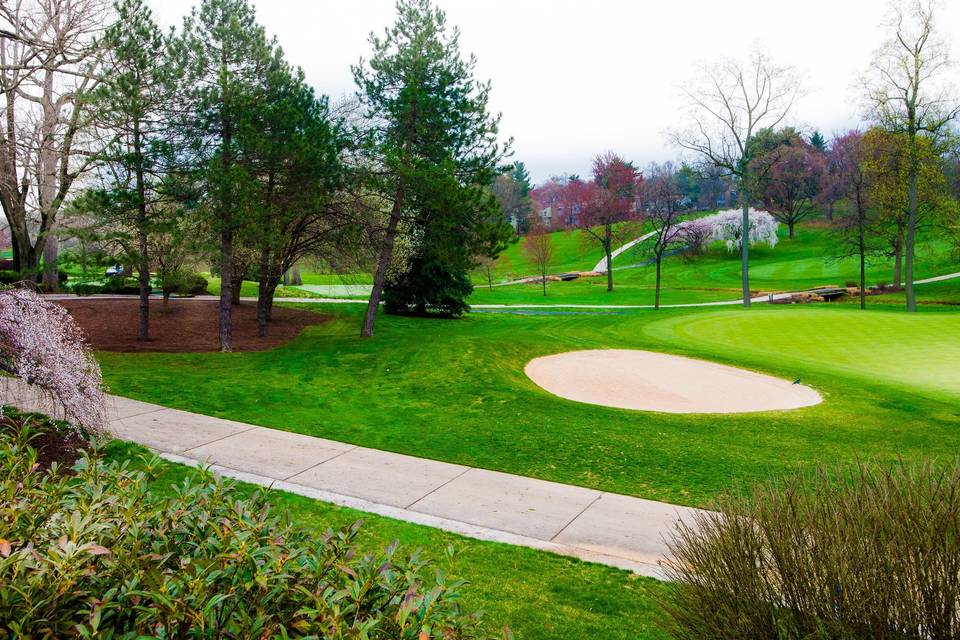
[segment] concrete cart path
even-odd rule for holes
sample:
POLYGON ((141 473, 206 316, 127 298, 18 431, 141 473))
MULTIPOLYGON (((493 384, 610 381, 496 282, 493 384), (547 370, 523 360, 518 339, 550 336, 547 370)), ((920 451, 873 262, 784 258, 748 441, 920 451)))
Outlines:
POLYGON ((667 553, 665 541, 678 518, 691 518, 694 509, 601 491, 355 446, 349 444, 196 414, 111 395, 108 399, 111 430, 116 437, 146 445, 170 461, 192 465, 209 464, 222 475, 389 517, 434 527, 474 538, 526 546, 614 566, 657 578, 663 575, 658 563, 667 553))

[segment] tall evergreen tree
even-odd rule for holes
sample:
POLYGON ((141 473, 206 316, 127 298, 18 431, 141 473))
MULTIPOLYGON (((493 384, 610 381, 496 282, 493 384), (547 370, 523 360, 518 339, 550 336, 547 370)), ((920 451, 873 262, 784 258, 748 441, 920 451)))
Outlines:
POLYGON ((455 248, 457 236, 466 242, 492 202, 479 196, 481 188, 490 183, 504 151, 497 143, 498 119, 486 111, 490 86, 474 80, 475 58, 463 59, 459 51, 459 30, 447 28, 445 14, 432 6, 429 0, 398 0, 396 23, 381 37, 370 35, 373 54, 368 64, 361 61, 353 70, 360 100, 372 125, 367 147, 374 157, 373 187, 387 198, 389 209, 382 231, 372 291, 360 335, 373 336, 375 319, 388 274, 398 233, 405 228, 416 245, 417 259, 401 269, 407 282, 396 288, 394 301, 399 303, 413 281, 407 276, 420 269, 448 268, 443 279, 459 297, 467 288, 462 281, 466 274, 449 270, 464 268, 463 247, 455 248), (442 212, 441 204, 454 202, 469 206, 468 210, 442 212), (441 212, 447 216, 440 222, 441 212))
POLYGON ((821 153, 826 153, 827 149, 827 144, 825 139, 823 135, 816 129, 810 137, 809 142, 812 147, 821 153))
POLYGON ((240 158, 237 140, 238 130, 267 104, 262 81, 279 56, 274 42, 267 39, 264 30, 256 21, 253 9, 246 0, 204 0, 185 20, 182 35, 178 42, 179 59, 184 69, 187 112, 182 120, 191 155, 187 163, 203 187, 203 207, 219 237, 219 265, 221 280, 219 323, 219 342, 222 351, 232 351, 231 293, 234 275, 234 237, 251 205, 253 182, 240 158))
POLYGON ((271 313, 273 296, 285 272, 307 254, 319 252, 342 238, 353 226, 347 216, 340 215, 335 200, 337 186, 341 184, 344 171, 339 155, 345 141, 341 128, 331 121, 326 97, 318 98, 306 83, 302 72, 277 59, 268 69, 263 79, 266 98, 263 108, 243 119, 237 133, 237 145, 242 164, 253 180, 252 205, 240 233, 245 244, 255 249, 259 282, 258 305, 259 334, 265 337, 271 313))
POLYGON ((127 258, 138 267, 140 293, 140 309, 138 340, 149 340, 149 300, 151 291, 149 241, 152 231, 162 224, 168 208, 158 206, 161 198, 161 181, 170 156, 168 120, 173 99, 172 68, 167 62, 168 44, 154 21, 150 10, 143 0, 122 0, 116 4, 117 21, 106 30, 103 40, 107 53, 109 69, 93 96, 93 106, 97 111, 102 125, 112 136, 101 156, 102 164, 100 172, 102 184, 97 194, 90 194, 97 203, 98 215, 114 233, 129 233, 134 239, 127 258))

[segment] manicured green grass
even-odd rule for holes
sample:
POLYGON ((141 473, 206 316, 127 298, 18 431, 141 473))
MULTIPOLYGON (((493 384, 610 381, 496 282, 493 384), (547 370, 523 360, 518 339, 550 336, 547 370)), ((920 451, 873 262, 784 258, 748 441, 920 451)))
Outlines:
MULTIPOLYGON (((507 626, 522 640, 562 638, 592 638, 598 640, 652 639, 665 637, 655 625, 657 601, 669 587, 663 583, 604 566, 587 563, 530 549, 474 540, 426 527, 384 518, 278 491, 269 491, 270 502, 277 508, 287 510, 298 524, 320 534, 328 528, 338 529, 362 519, 364 523, 358 541, 360 548, 371 552, 384 549, 396 539, 408 550, 421 548, 424 555, 448 572, 470 582, 463 590, 463 605, 466 611, 482 610, 491 634, 498 634, 501 626, 507 626), (451 544, 456 551, 452 559, 444 552, 451 544)), ((194 470, 180 465, 162 464, 163 473, 152 486, 154 491, 168 491, 194 470)), ((117 460, 135 459, 145 451, 133 444, 116 442, 107 447, 108 456, 117 460)), ((239 491, 253 491, 253 486, 240 484, 239 491)))
MULTIPOLYGON (((489 288, 483 285, 475 285, 475 289, 469 300, 470 304, 504 304, 549 305, 553 304, 626 305, 653 305, 655 300, 655 287, 631 278, 624 281, 619 272, 614 272, 617 278, 613 292, 607 292, 607 282, 605 277, 580 278, 569 282, 547 282, 547 296, 544 296, 541 283, 528 283, 489 288)), ((661 304, 686 304, 696 302, 728 301, 737 299, 739 292, 729 289, 698 289, 686 288, 681 290, 661 289, 661 304)))
MULTIPOLYGON (((774 248, 759 246, 751 248, 750 284, 753 292, 788 291, 801 290, 826 285, 844 286, 846 281, 858 281, 858 265, 855 259, 834 259, 838 252, 835 238, 827 228, 814 222, 799 226, 795 240, 786 239, 786 229, 781 229, 781 241, 774 248)), ((662 276, 663 300, 664 304, 735 300, 740 297, 740 257, 715 244, 702 256, 695 259, 673 256, 664 261, 662 276)), ((625 268, 644 263, 649 257, 647 242, 614 259, 615 292, 607 293, 604 278, 552 283, 548 286, 548 297, 552 303, 589 304, 652 304, 655 270, 652 265, 625 268)), ((930 232, 917 247, 916 279, 960 271, 948 244, 930 232)), ((474 276, 476 291, 469 301, 473 303, 531 303, 543 300, 530 285, 516 285, 487 289, 482 278, 474 276)), ((893 260, 872 259, 868 271, 868 284, 892 282, 893 260)))
MULTIPOLYGON (((276 297, 302 298, 310 298, 321 297, 304 290, 294 287, 285 287, 281 285, 277 288, 276 297)), ((241 297, 257 298, 259 289, 258 283, 246 280, 241 283, 241 297)), ((207 292, 212 295, 219 296, 221 289, 221 279, 206 273, 204 275, 208 282, 207 292)))
POLYGON ((300 267, 301 281, 306 285, 315 285, 372 284, 372 275, 365 273, 341 274, 315 273, 305 266, 300 267))
POLYGON ((476 314, 457 321, 380 317, 375 340, 357 338, 361 308, 319 307, 336 321, 308 328, 298 341, 268 352, 225 354, 100 354, 106 380, 113 392, 170 406, 382 449, 684 504, 703 505, 722 493, 817 462, 833 463, 867 457, 884 459, 955 456, 960 443, 960 314, 952 312, 908 314, 887 310, 861 312, 847 305, 757 306, 748 311, 735 308, 644 311, 619 314, 528 316, 476 314), (569 350, 602 347, 653 349, 696 356, 770 372, 792 380, 798 376, 824 394, 823 404, 793 411, 730 415, 677 415, 617 410, 567 401, 541 390, 523 374, 523 367, 532 357, 569 350))

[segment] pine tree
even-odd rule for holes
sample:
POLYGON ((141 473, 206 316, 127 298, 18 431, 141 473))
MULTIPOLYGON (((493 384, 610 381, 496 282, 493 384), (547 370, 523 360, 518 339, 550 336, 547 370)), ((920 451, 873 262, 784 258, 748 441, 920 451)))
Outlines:
POLYGON ((809 139, 810 145, 820 153, 826 153, 827 149, 827 144, 825 139, 823 135, 817 130, 815 130, 809 139))
POLYGON ((204 0, 184 21, 183 33, 177 44, 179 60, 183 68, 187 111, 181 122, 191 155, 187 164, 203 187, 204 199, 203 208, 219 236, 219 266, 221 277, 219 324, 219 340, 221 351, 232 351, 231 295, 234 275, 234 237, 252 203, 252 181, 240 159, 237 141, 238 130, 267 104, 262 80, 279 55, 274 41, 267 39, 263 28, 256 22, 253 8, 244 0, 204 0))
POLYGON ((264 75, 265 104, 263 109, 249 113, 238 128, 237 145, 242 163, 253 180, 253 205, 240 233, 244 244, 253 248, 256 255, 259 284, 258 303, 258 322, 260 335, 265 337, 271 313, 273 296, 284 274, 301 258, 336 243, 354 225, 333 206, 337 188, 343 183, 344 171, 339 155, 345 143, 342 129, 331 121, 326 97, 318 98, 306 83, 301 70, 291 68, 278 57, 264 75))
POLYGON ((464 283, 467 245, 493 203, 480 197, 483 187, 491 182, 504 152, 496 141, 499 117, 490 117, 487 107, 490 85, 474 81, 475 58, 462 59, 459 49, 459 31, 448 30, 444 13, 425 0, 400 0, 397 4, 397 22, 380 37, 370 34, 373 55, 367 65, 362 61, 353 70, 360 100, 372 125, 367 147, 382 170, 374 178, 372 187, 389 199, 390 211, 380 244, 373 288, 360 335, 370 337, 398 235, 403 228, 414 242, 415 259, 403 269, 390 306, 416 308, 424 301, 423 291, 411 297, 410 288, 422 277, 419 287, 442 282, 444 301, 451 292, 461 300, 470 283, 464 283), (443 203, 469 204, 469 209, 457 211, 442 210, 443 203))
POLYGON ((149 236, 162 222, 164 207, 160 206, 163 173, 167 167, 171 148, 168 121, 173 102, 173 73, 168 61, 168 43, 155 23, 150 10, 143 0, 123 0, 116 5, 117 19, 104 33, 103 43, 108 53, 110 72, 102 81, 92 99, 102 126, 112 137, 101 155, 101 187, 89 196, 100 205, 94 208, 100 223, 110 228, 112 234, 129 232, 134 241, 128 252, 129 261, 138 266, 140 291, 140 310, 138 340, 149 340, 149 299, 152 288, 150 278, 151 259, 148 249, 149 236))

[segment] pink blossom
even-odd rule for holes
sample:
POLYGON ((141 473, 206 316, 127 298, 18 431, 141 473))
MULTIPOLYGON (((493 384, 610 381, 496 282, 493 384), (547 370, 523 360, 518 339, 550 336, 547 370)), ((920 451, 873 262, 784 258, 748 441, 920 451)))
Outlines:
POLYGON ((10 289, 0 292, 0 368, 25 383, 57 409, 55 417, 62 418, 74 426, 96 433, 104 431, 107 423, 105 402, 100 369, 91 351, 86 344, 81 329, 65 309, 26 289, 10 289))

